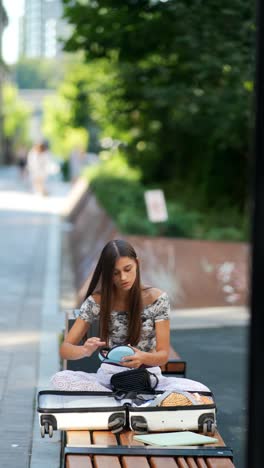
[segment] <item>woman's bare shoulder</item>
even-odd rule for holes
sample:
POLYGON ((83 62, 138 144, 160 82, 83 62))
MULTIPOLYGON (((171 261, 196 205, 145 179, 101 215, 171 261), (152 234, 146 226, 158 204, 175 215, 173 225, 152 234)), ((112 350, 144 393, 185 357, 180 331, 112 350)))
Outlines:
POLYGON ((150 287, 152 288, 143 289, 142 292, 144 306, 146 306, 150 305, 158 299, 164 292, 164 291, 154 287, 150 287))
POLYGON ((99 292, 95 292, 91 295, 95 302, 96 303, 100 305, 101 301, 101 294, 99 292))

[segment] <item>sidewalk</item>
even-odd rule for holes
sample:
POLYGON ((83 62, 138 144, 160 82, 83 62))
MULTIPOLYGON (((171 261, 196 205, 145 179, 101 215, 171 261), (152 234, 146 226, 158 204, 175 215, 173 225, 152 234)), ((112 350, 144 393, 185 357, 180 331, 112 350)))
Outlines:
POLYGON ((0 416, 1 420, 0 439, 1 466, 6 468, 25 467, 59 466, 59 433, 51 440, 43 441, 40 437, 34 402, 37 388, 47 388, 50 376, 59 369, 58 350, 58 333, 63 327, 63 316, 59 313, 60 238, 60 218, 59 214, 69 187, 61 182, 53 182, 50 197, 43 197, 31 194, 23 181, 19 179, 15 168, 0 168, 0 218, 1 222, 0 239, 1 252, 0 275, 1 298, 0 321, 1 328, 0 337, 0 416), (31 435, 34 423, 33 441, 31 435))

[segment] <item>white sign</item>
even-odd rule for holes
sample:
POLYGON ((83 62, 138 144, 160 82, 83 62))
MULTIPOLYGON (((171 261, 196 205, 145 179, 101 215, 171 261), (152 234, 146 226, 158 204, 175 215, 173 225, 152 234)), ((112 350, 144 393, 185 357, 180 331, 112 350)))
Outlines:
POLYGON ((162 190, 156 189, 158 190, 151 190, 145 191, 144 195, 146 204, 148 217, 150 221, 155 222, 162 222, 167 221, 168 217, 168 214, 165 199, 164 194, 162 190))

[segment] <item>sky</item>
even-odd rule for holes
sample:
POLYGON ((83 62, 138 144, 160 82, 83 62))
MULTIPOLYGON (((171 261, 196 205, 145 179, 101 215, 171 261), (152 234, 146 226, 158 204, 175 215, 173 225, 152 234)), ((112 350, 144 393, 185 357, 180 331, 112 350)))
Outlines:
POLYGON ((24 0, 3 0, 3 4, 6 10, 7 14, 9 18, 9 23, 3 34, 3 45, 2 49, 3 57, 4 61, 9 64, 16 62, 18 57, 18 19, 22 16, 24 9, 24 0))

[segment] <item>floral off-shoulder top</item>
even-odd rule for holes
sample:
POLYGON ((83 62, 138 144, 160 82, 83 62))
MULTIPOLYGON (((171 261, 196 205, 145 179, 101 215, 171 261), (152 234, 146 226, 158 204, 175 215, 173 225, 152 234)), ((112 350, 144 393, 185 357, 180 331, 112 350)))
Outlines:
MULTIPOLYGON (((169 299, 167 293, 163 292, 152 304, 145 306, 142 312, 142 330, 140 339, 136 347, 141 350, 147 352, 155 350, 156 346, 155 322, 166 320, 169 320, 170 308, 169 299)), ((111 318, 109 332, 109 347, 114 347, 112 346, 127 344, 128 313, 125 311, 117 311, 113 310, 111 314, 111 318)), ((90 324, 99 319, 100 315, 100 305, 94 301, 93 297, 89 296, 84 302, 81 307, 79 317, 80 318, 90 323, 90 324)))

